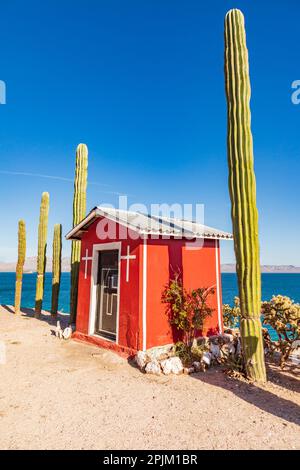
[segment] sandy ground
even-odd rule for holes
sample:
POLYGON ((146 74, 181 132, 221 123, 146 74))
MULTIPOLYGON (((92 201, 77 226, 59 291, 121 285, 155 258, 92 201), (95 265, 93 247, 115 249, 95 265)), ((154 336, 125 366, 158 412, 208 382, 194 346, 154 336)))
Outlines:
POLYGON ((6 363, 0 366, 0 449, 246 449, 300 449, 300 369, 283 373, 275 367, 269 370, 270 382, 265 386, 251 385, 228 378, 219 369, 190 376, 156 377, 143 374, 124 359, 103 349, 77 342, 58 340, 51 332, 53 326, 48 315, 43 315, 41 320, 35 320, 29 310, 21 316, 15 316, 6 308, 0 307, 0 339, 6 345, 6 363))

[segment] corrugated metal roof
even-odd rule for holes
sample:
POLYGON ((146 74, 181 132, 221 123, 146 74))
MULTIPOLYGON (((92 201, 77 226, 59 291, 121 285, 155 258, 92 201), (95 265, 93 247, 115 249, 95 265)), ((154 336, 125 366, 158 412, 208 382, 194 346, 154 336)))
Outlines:
POLYGON ((95 220, 100 217, 105 217, 139 233, 142 237, 147 235, 166 236, 180 238, 201 238, 224 239, 233 239, 232 234, 191 221, 162 216, 158 216, 150 215, 139 212, 135 212, 103 207, 95 207, 88 215, 88 216, 70 231, 66 236, 67 239, 80 239, 82 235, 95 220))

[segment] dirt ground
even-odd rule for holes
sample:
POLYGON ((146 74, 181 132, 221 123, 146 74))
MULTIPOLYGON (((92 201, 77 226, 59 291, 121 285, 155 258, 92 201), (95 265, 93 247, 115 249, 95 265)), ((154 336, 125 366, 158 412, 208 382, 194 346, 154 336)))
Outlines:
POLYGON ((206 373, 200 373, 189 376, 156 377, 143 374, 126 360, 108 351, 72 340, 66 341, 57 339, 51 332, 54 328, 49 315, 43 315, 41 320, 34 319, 30 310, 19 316, 13 315, 9 307, 0 307, 0 340, 6 351, 6 361, 0 365, 0 449, 7 449, 231 449, 300 449, 300 368, 283 373, 275 366, 269 366, 269 383, 265 386, 255 386, 228 378, 220 370, 212 369, 206 373))

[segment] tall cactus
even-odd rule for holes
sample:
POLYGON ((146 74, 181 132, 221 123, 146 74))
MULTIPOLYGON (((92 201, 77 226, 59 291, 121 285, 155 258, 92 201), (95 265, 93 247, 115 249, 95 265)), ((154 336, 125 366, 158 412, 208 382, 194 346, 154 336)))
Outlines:
POLYGON ((61 261, 62 239, 62 228, 61 224, 55 224, 54 228, 53 243, 52 269, 52 290, 51 313, 52 316, 56 316, 58 309, 58 304, 60 287, 61 275, 61 261))
POLYGON ((36 294, 35 301, 35 315, 38 319, 42 310, 43 297, 44 291, 44 281, 46 265, 46 259, 47 237, 48 222, 49 206, 49 192, 43 192, 42 196, 40 208, 40 212, 38 234, 38 246, 37 269, 36 294))
POLYGON ((26 228, 24 220, 19 220, 18 227, 18 259, 16 269, 16 273, 15 296, 15 313, 18 314, 20 313, 21 303, 22 287, 23 273, 23 269, 25 261, 26 253, 26 228))
POLYGON ((258 227, 258 213, 256 205, 256 183, 254 170, 252 137, 251 128, 250 99, 251 95, 246 37, 243 14, 237 8, 228 12, 225 19, 225 78, 227 101, 227 118, 228 124, 227 145, 229 172, 229 188, 232 208, 231 213, 232 217, 234 240, 241 311, 241 318, 240 325, 245 366, 248 377, 254 380, 265 381, 266 375, 262 335, 262 328, 260 319, 261 291, 258 227))
MULTIPOLYGON (((86 198, 87 178, 88 156, 88 147, 84 144, 79 144, 76 151, 76 160, 75 175, 74 188, 73 211, 73 227, 77 225, 86 215, 86 198)), ((76 319, 77 308, 78 282, 80 260, 81 246, 81 241, 74 240, 76 241, 72 241, 71 264, 71 282, 70 305, 70 323, 75 323, 76 319)))

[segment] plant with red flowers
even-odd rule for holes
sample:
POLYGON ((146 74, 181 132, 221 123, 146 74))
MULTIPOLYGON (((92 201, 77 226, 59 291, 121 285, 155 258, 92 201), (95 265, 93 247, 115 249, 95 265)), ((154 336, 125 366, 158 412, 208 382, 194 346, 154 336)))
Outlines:
POLYGON ((199 288, 189 291, 186 290, 183 286, 181 275, 177 274, 171 279, 165 288, 162 295, 162 302, 167 304, 167 312, 170 324, 178 330, 182 331, 183 337, 183 341, 190 349, 198 331, 203 329, 204 320, 213 314, 213 309, 209 306, 208 299, 215 292, 213 288, 199 288))

